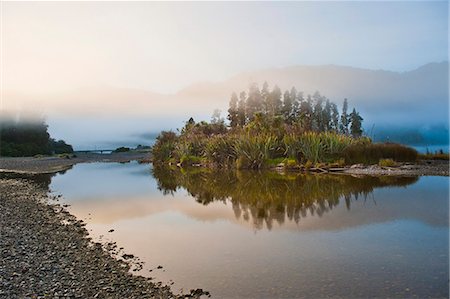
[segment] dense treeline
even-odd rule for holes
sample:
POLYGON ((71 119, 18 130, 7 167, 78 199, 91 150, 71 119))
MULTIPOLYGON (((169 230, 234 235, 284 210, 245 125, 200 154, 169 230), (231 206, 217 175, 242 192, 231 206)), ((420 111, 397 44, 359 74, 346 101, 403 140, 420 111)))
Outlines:
POLYGON ((248 93, 242 92, 238 95, 233 93, 230 100, 228 112, 228 118, 231 129, 238 126, 242 127, 253 121, 258 117, 286 123, 286 125, 293 126, 303 131, 326 132, 333 132, 360 138, 362 134, 362 123, 363 119, 354 107, 350 115, 348 112, 348 100, 344 99, 341 115, 339 113, 338 106, 322 95, 318 91, 312 95, 304 96, 303 92, 298 92, 294 87, 290 90, 283 93, 277 85, 270 91, 268 84, 265 82, 261 91, 256 84, 252 84, 249 89, 248 93))
POLYGON ((225 167, 235 167, 239 169, 257 169, 282 164, 291 167, 305 166, 309 169, 313 164, 326 163, 338 166, 351 163, 378 163, 380 159, 394 158, 398 161, 410 161, 416 159, 417 153, 412 149, 392 144, 387 145, 373 144, 369 138, 362 136, 362 118, 355 108, 348 114, 348 102, 345 98, 340 114, 337 105, 317 92, 313 95, 304 96, 294 88, 283 93, 276 85, 271 91, 266 83, 261 90, 253 83, 248 92, 232 93, 228 113, 228 126, 216 109, 210 123, 204 121, 197 123, 191 117, 178 134, 171 132, 162 132, 157 138, 152 150, 154 164, 172 163, 184 166, 194 164, 225 167))
POLYGON ((0 156, 11 156, 15 157, 24 156, 44 155, 68 153, 73 153, 73 147, 62 140, 57 141, 51 138, 48 132, 48 127, 44 120, 35 121, 19 120, 6 119, 0 122, 0 156))

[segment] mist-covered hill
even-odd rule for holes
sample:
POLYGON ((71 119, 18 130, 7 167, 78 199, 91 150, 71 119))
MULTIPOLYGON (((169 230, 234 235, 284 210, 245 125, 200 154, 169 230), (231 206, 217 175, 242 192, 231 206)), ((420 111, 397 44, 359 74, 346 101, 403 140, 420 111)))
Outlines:
MULTIPOLYGON (((364 125, 366 132, 377 139, 403 142, 413 140, 417 143, 425 144, 430 143, 448 144, 449 109, 448 96, 448 62, 427 64, 407 72, 396 72, 381 70, 372 70, 335 65, 315 66, 297 66, 250 71, 238 74, 221 82, 206 82, 193 84, 174 94, 163 94, 150 91, 106 86, 97 86, 50 94, 30 95, 9 90, 4 92, 4 108, 31 107, 47 116, 51 130, 60 138, 67 140, 77 146, 82 139, 85 145, 95 141, 106 141, 118 144, 123 140, 164 129, 175 129, 191 116, 197 120, 209 118, 214 109, 221 109, 224 117, 227 109, 231 93, 247 90, 250 83, 256 82, 261 86, 266 80, 272 88, 276 83, 283 90, 295 87, 306 94, 318 91, 336 103, 341 104, 344 98, 348 98, 350 108, 355 106, 364 118, 364 125)), ((135 137, 132 142, 145 144, 145 140, 135 137)))
POLYGON ((428 64, 411 71, 403 73, 380 70, 370 70, 350 67, 330 65, 324 66, 299 66, 261 70, 239 74, 223 82, 195 84, 180 91, 177 95, 184 98, 207 98, 211 101, 228 97, 232 91, 245 90, 252 81, 261 84, 266 80, 272 87, 275 83, 282 89, 290 89, 293 85, 299 90, 311 94, 318 91, 336 102, 342 102, 343 98, 348 98, 351 104, 355 105, 366 117, 366 123, 382 124, 387 123, 406 125, 448 123, 448 62, 428 64))

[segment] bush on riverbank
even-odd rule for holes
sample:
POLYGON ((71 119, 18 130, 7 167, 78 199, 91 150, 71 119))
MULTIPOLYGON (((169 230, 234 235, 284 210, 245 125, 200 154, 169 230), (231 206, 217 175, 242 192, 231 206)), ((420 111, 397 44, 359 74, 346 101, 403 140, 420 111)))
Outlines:
POLYGON ((417 151, 412 148, 403 145, 392 143, 371 143, 367 144, 352 145, 346 148, 342 153, 342 154, 345 159, 346 164, 355 164, 359 163, 366 164, 377 164, 382 159, 391 159, 398 162, 412 162, 417 160, 418 155, 417 151))

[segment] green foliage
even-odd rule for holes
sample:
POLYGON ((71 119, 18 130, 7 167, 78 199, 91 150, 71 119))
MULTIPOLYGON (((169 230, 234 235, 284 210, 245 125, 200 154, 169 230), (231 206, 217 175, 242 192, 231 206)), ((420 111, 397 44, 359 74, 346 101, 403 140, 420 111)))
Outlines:
POLYGON ((0 156, 12 156, 17 157, 24 156, 47 155, 53 154, 72 153, 73 149, 71 145, 66 144, 63 140, 56 141, 49 136, 48 127, 44 120, 30 121, 9 119, 6 121, 0 121, 0 156))
POLYGON ((65 142, 64 140, 60 140, 56 141, 54 139, 50 139, 50 143, 51 143, 50 147, 52 152, 55 154, 68 154, 73 153, 73 147, 65 142))
POLYGON ((378 163, 379 159, 391 158, 400 161, 409 161, 417 158, 417 154, 414 150, 397 145, 374 145, 368 137, 362 137, 362 118, 355 109, 348 115, 348 102, 345 98, 340 116, 337 106, 318 92, 304 98, 302 93, 293 88, 283 93, 276 85, 271 91, 265 82, 261 91, 255 83, 251 85, 248 92, 241 92, 238 97, 236 93, 232 94, 228 111, 229 130, 225 125, 219 111, 215 110, 211 123, 203 122, 196 123, 191 117, 178 135, 172 132, 163 132, 158 138, 152 150, 155 163, 180 162, 182 166, 192 164, 195 159, 200 159, 203 164, 219 167, 235 167, 239 169, 262 169, 281 159, 292 166, 304 163, 314 165, 326 163, 341 166, 345 163, 378 163))
POLYGON ((378 166, 385 167, 393 167, 397 165, 397 163, 392 159, 380 159, 378 164, 380 165, 378 166))
POLYGON ((116 148, 113 152, 116 153, 129 152, 130 150, 130 148, 128 147, 120 147, 116 148))
POLYGON ((236 159, 236 147, 234 138, 228 138, 224 136, 215 136, 210 138, 206 144, 205 151, 204 155, 207 160, 216 165, 221 165, 228 166, 232 164, 236 159))
POLYGON ((178 136, 174 132, 170 131, 162 131, 156 139, 156 141, 151 151, 153 158, 153 163, 157 164, 166 162, 170 159, 174 157, 174 152, 176 144, 178 140, 178 136))
POLYGON ((259 137, 248 136, 248 138, 237 138, 235 145, 235 151, 237 158, 236 167, 239 169, 259 169, 263 167, 266 160, 270 158, 269 152, 271 142, 259 137))
POLYGON ((445 153, 442 151, 440 152, 433 153, 419 154, 418 157, 419 159, 428 160, 446 160, 448 161, 450 157, 449 153, 445 153))
POLYGON ((358 163, 367 164, 377 164, 380 159, 391 159, 398 162, 413 162, 417 160, 418 156, 417 151, 409 147, 398 144, 392 143, 365 143, 361 144, 355 144, 345 149, 342 154, 345 159, 346 164, 354 164, 358 163))

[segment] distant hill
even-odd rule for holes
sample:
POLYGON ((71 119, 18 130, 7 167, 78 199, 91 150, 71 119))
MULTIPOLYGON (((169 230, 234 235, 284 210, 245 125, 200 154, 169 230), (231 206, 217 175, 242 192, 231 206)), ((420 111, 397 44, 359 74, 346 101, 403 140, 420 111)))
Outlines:
POLYGON ((297 66, 282 68, 277 68, 241 73, 223 82, 195 84, 180 91, 177 95, 181 98, 196 98, 217 103, 218 99, 227 100, 232 91, 245 90, 252 81, 261 84, 266 80, 272 87, 275 83, 282 89, 289 89, 294 85, 298 90, 313 94, 316 90, 338 103, 345 98, 349 98, 350 106, 355 105, 366 117, 366 123, 383 124, 387 123, 406 125, 422 123, 430 124, 443 123, 448 124, 448 62, 431 63, 409 72, 395 72, 380 70, 370 70, 350 67, 330 65, 322 66, 297 66))
MULTIPOLYGON (((350 108, 355 106, 364 118, 364 125, 367 132, 377 136, 389 136, 390 141, 416 140, 426 144, 430 138, 437 143, 448 143, 449 79, 448 62, 426 64, 414 70, 405 72, 396 72, 381 70, 371 70, 351 67, 331 65, 317 66, 297 66, 250 71, 238 74, 221 82, 202 82, 190 85, 174 94, 164 94, 143 90, 102 86, 78 89, 65 93, 38 95, 19 94, 12 91, 4 91, 3 98, 5 107, 35 107, 49 118, 50 124, 54 118, 58 118, 58 132, 67 132, 63 123, 78 123, 76 133, 94 140, 109 138, 106 133, 114 127, 115 138, 119 135, 123 138, 130 135, 179 127, 182 122, 192 116, 196 119, 208 119, 215 108, 221 109, 225 114, 231 93, 247 90, 249 84, 255 82, 261 86, 266 80, 272 88, 275 83, 283 90, 296 86, 297 90, 312 94, 317 91, 339 104, 348 97, 350 108), (77 119, 91 118, 84 123, 95 123, 98 128, 85 125, 87 132, 83 133, 83 127, 77 119), (118 128, 118 114, 122 120, 118 128), (400 137, 396 138, 398 132, 403 132, 400 137), (441 136, 437 141, 435 136, 441 136), (94 135, 97 130, 99 136, 94 135), (417 132, 421 134, 419 138, 417 132)), ((71 141, 71 136, 60 136, 71 141)))

